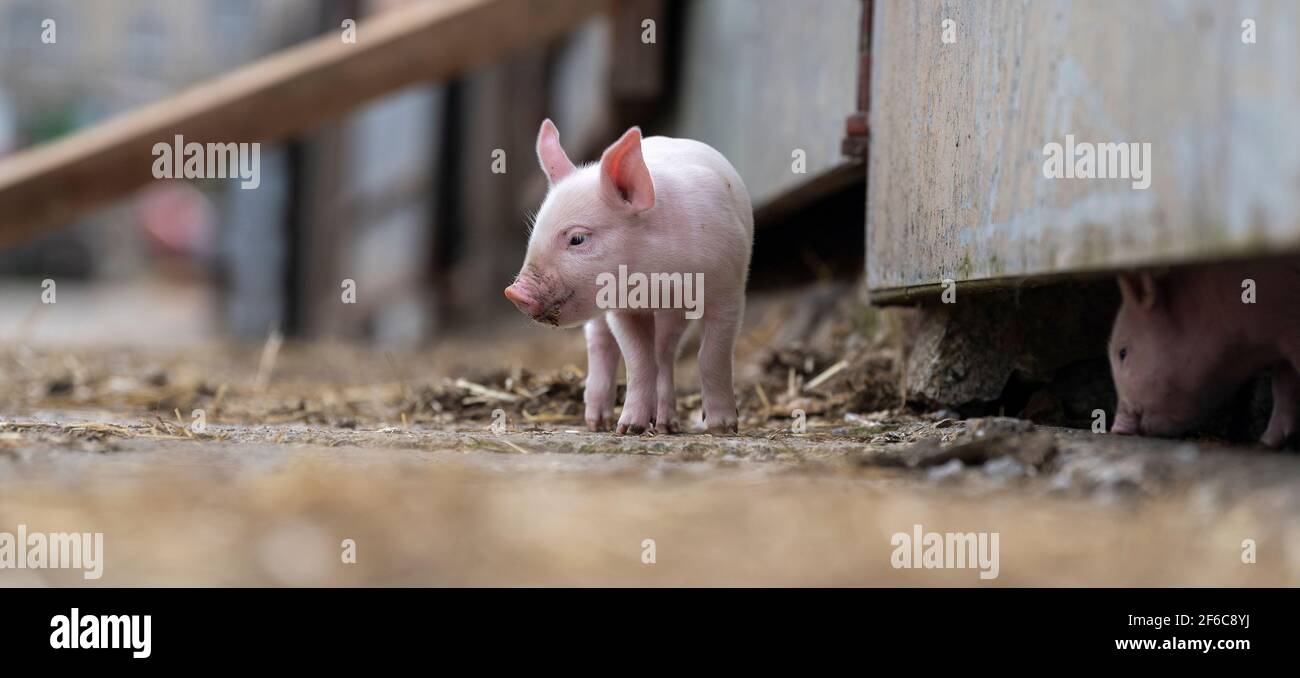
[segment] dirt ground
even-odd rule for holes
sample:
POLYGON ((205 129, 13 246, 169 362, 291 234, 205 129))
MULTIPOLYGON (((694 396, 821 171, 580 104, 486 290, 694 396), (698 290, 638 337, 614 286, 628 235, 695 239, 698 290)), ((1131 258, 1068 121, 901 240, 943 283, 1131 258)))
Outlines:
MULTIPOLYGON (((165 349, 51 349, 15 339, 0 352, 0 531, 103 532, 104 577, 88 583, 76 570, 0 570, 0 585, 942 585, 946 586, 1105 585, 1299 585, 1300 570, 1300 455, 1213 443, 1122 438, 1001 417, 972 418, 902 407, 896 330, 889 314, 843 314, 844 294, 754 303, 737 358, 743 432, 731 438, 699 434, 620 436, 581 429, 582 336, 512 324, 489 337, 455 339, 416 353, 326 345, 165 349), (893 567, 894 537, 918 525, 927 533, 997 533, 1000 546, 998 577, 985 580, 972 568, 912 569, 893 567), (1254 563, 1242 562, 1245 540, 1254 541, 1254 563), (355 545, 355 562, 344 562, 345 539, 355 545)), ((681 413, 699 421, 693 360, 679 367, 681 413)))

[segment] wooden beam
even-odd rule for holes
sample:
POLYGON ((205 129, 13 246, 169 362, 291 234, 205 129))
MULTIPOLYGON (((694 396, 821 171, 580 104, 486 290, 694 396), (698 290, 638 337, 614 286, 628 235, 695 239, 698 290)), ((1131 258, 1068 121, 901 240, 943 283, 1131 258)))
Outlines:
POLYGON ((526 47, 554 39, 606 7, 608 0, 440 0, 410 4, 377 15, 358 26, 356 44, 343 44, 340 30, 275 54, 233 72, 53 142, 38 146, 0 161, 0 247, 69 222, 85 212, 152 181, 153 145, 183 135, 186 142, 271 142, 291 137, 413 83, 446 79, 526 47))

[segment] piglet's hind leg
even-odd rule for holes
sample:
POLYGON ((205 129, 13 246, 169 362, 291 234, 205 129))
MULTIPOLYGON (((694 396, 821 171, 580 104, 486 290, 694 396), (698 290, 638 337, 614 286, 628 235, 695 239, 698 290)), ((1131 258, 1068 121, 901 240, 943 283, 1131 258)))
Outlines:
POLYGON ((733 387, 733 355, 739 328, 742 301, 735 306, 739 309, 728 313, 716 313, 705 316, 699 356, 699 364, 705 421, 709 432, 715 435, 738 433, 738 414, 733 387))
POLYGON ((1272 385, 1273 407, 1271 417, 1267 428, 1260 441, 1271 448, 1280 448, 1296 436, 1300 415, 1300 375, 1291 364, 1282 364, 1272 372, 1272 385))

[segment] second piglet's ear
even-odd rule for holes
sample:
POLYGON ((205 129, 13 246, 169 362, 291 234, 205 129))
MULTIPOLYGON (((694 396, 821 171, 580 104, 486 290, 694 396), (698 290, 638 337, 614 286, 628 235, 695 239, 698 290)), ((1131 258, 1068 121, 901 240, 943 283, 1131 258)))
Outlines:
POLYGON ((600 161, 601 189, 606 199, 613 204, 625 206, 638 213, 650 209, 655 204, 655 191, 650 173, 642 155, 641 132, 639 128, 633 127, 603 153, 600 161))
POLYGON ((574 172, 576 168, 560 145, 558 129, 549 118, 542 122, 537 141, 536 149, 540 165, 548 177, 549 184, 553 185, 574 172))
POLYGON ((1148 272, 1133 274, 1120 274, 1119 279, 1121 293, 1125 301, 1145 310, 1149 310, 1155 308, 1159 300, 1158 286, 1153 275, 1148 272))

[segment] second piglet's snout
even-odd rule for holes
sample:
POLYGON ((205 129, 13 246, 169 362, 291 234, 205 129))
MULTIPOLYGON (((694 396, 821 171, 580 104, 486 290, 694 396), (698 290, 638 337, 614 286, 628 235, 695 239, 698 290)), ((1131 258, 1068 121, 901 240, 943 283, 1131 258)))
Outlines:
POLYGON ((537 158, 548 179, 549 190, 537 214, 523 266, 504 294, 519 310, 540 323, 562 328, 584 324, 589 364, 584 397, 586 425, 594 431, 614 427, 621 433, 678 430, 673 368, 688 316, 701 321, 700 376, 705 422, 712 433, 737 432, 738 417, 732 379, 734 347, 741 322, 753 233, 752 204, 743 182, 731 164, 713 148, 693 140, 652 137, 643 139, 638 128, 630 129, 604 151, 598 164, 578 168, 561 147, 557 128, 548 119, 542 123, 537 140, 537 158), (620 358, 626 363, 627 389, 622 411, 615 422, 616 372, 620 358), (640 286, 629 293, 624 284, 630 279, 640 286))
POLYGON ((1119 280, 1123 301, 1112 331, 1108 354, 1119 400, 1112 433, 1173 436, 1190 432, 1252 377, 1267 373, 1272 380, 1273 410, 1261 442, 1271 447, 1280 447, 1300 433, 1300 262, 1289 260, 1217 264, 1177 270, 1161 275, 1143 273, 1122 275, 1119 280))

